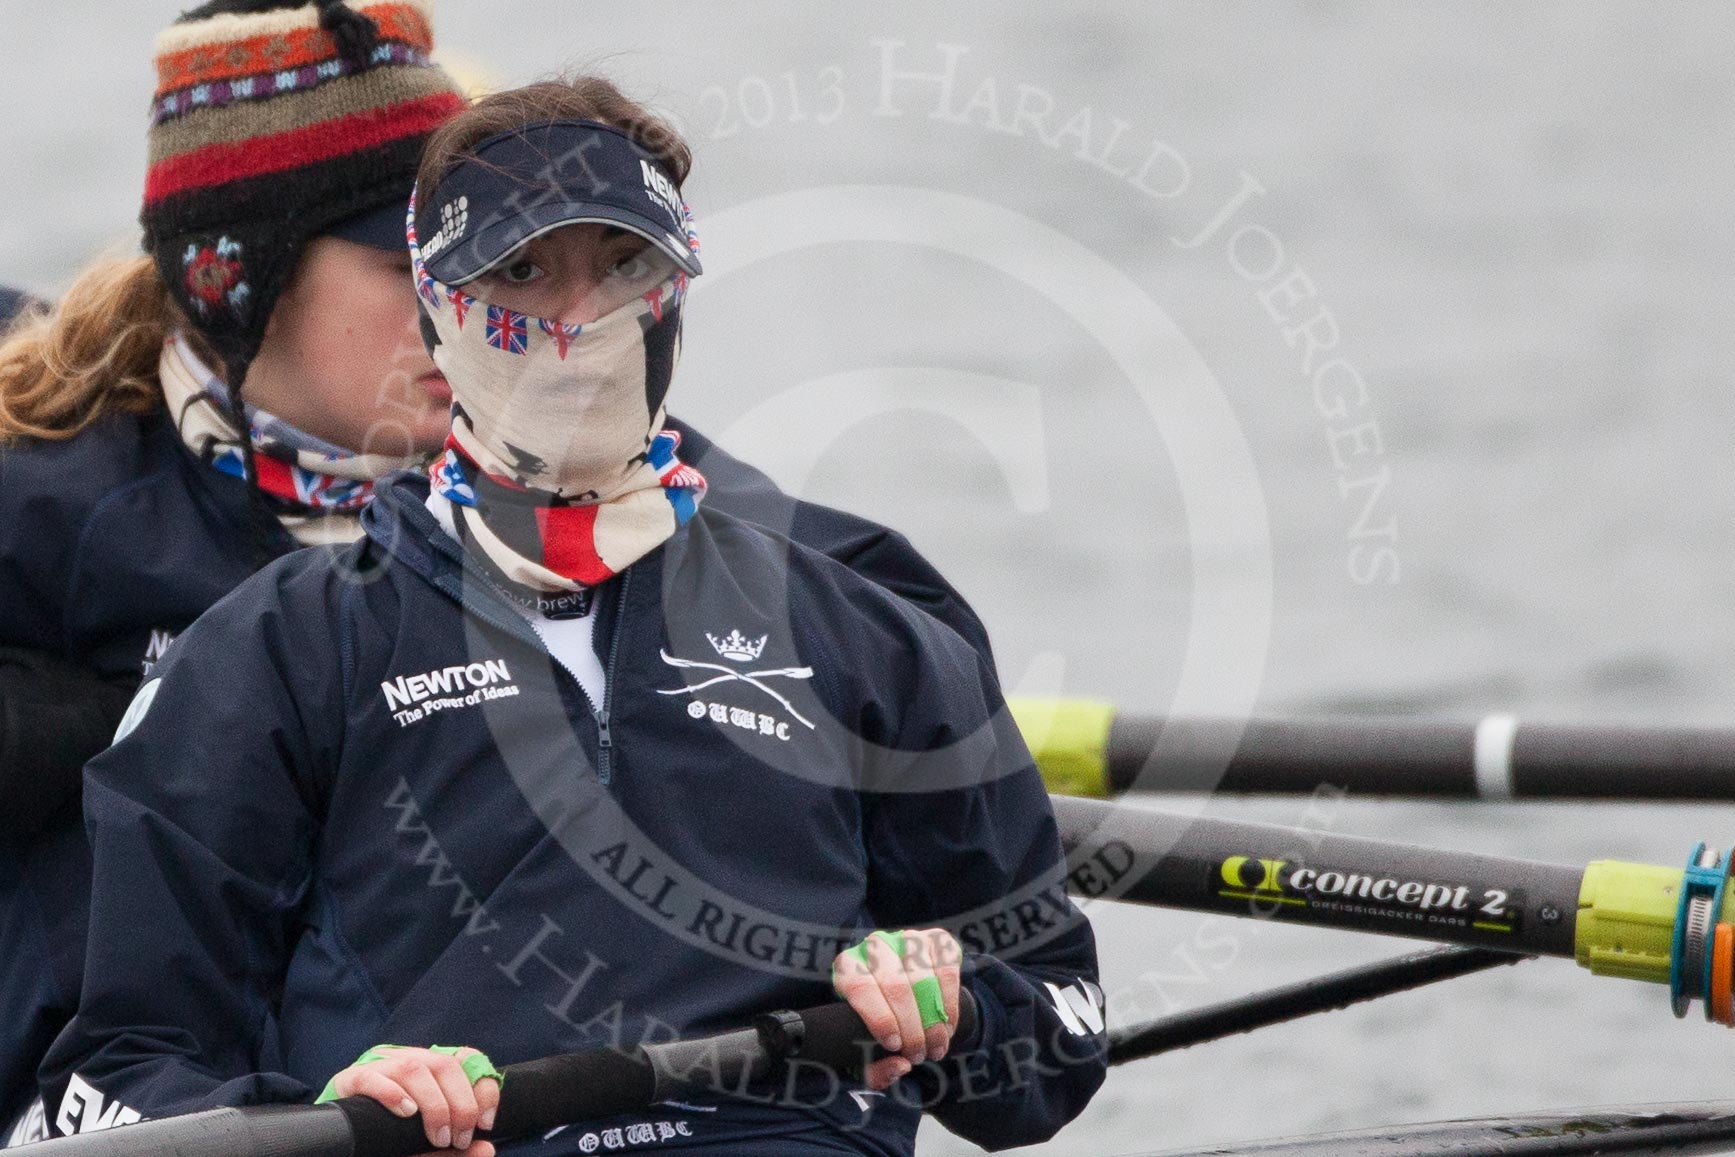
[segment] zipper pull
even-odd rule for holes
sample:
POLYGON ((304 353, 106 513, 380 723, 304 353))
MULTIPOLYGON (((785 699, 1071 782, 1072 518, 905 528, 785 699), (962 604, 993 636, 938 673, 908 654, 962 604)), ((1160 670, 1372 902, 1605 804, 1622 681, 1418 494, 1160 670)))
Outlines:
POLYGON ((600 783, 607 787, 612 777, 612 739, 608 714, 606 710, 596 712, 596 719, 598 730, 598 759, 597 774, 600 783))

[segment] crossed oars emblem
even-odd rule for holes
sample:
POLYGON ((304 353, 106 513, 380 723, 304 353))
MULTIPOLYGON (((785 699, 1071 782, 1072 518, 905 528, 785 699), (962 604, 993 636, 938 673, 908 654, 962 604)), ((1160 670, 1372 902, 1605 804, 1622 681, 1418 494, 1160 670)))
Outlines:
POLYGON ((717 672, 713 676, 701 682, 677 688, 657 691, 662 695, 677 695, 687 693, 696 693, 716 684, 732 681, 738 681, 751 685, 779 702, 797 721, 814 730, 816 726, 799 713, 787 697, 759 680, 774 677, 786 677, 796 679, 811 679, 813 672, 809 666, 768 669, 742 672, 720 664, 686 659, 670 655, 667 651, 660 650, 659 654, 663 661, 672 667, 717 672))

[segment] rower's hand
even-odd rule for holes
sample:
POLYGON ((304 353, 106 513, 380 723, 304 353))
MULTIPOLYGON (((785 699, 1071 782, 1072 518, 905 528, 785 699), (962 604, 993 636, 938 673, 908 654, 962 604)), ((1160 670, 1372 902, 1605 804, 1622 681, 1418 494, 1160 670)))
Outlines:
POLYGON ((871 1089, 883 1090, 910 1072, 917 1063, 942 1059, 948 1050, 957 1021, 963 951, 956 939, 943 929, 904 930, 901 957, 885 935, 876 932, 854 948, 838 955, 833 963, 833 983, 837 992, 854 1010, 884 1050, 896 1054, 869 1063, 862 1077, 871 1089), (937 982, 945 1019, 924 1027, 918 1005, 916 985, 930 979, 937 982))
POLYGON ((473 1139, 475 1131, 492 1129, 500 1098, 500 1082, 485 1076, 472 1086, 462 1067, 462 1061, 478 1051, 467 1047, 449 1055, 423 1048, 391 1048, 381 1059, 350 1066, 333 1078, 332 1085, 338 1096, 362 1095, 374 1099, 398 1116, 409 1117, 420 1111, 430 1145, 444 1157, 459 1149, 467 1157, 495 1157, 495 1148, 489 1141, 473 1139))

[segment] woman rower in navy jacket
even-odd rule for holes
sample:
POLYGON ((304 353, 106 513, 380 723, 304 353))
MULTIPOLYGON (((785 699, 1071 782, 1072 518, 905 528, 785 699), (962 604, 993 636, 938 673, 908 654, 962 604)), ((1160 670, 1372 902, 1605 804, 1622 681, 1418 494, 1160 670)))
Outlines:
MULTIPOLYGON (((453 81, 429 62, 431 23, 426 0, 214 0, 184 15, 158 41, 142 256, 92 265, 53 309, 25 315, 0 341, 0 1145, 34 1138, 59 1109, 36 1104, 35 1065, 78 999, 88 875, 78 800, 82 764, 107 743, 133 690, 186 625, 264 562, 309 543, 354 540, 376 477, 437 451, 448 431, 450 391, 420 342, 401 215, 427 132, 464 103, 453 81)), ((987 653, 986 635, 966 605, 900 536, 858 518, 795 501, 688 430, 686 448, 713 480, 713 502, 811 543, 939 616, 987 653)))
POLYGON ((55 308, 22 315, 0 341, 0 645, 10 663, 0 664, 0 1144, 29 1140, 44 1128, 34 1069, 77 1002, 89 871, 77 798, 81 765, 110 738, 126 699, 174 636, 264 561, 307 543, 355 538, 374 477, 421 458, 445 437, 450 394, 416 337, 415 303, 393 221, 430 130, 465 103, 456 83, 430 61, 431 31, 426 0, 357 0, 357 4, 217 0, 190 11, 158 38, 141 256, 99 262, 82 273, 55 308))
POLYGON ((88 974, 79 1011, 44 1065, 72 1129, 207 1107, 361 1094, 424 1120, 431 1145, 482 1154, 498 1090, 485 1059, 425 1047, 455 1041, 503 1064, 559 1051, 737 1026, 762 1011, 844 995, 888 1049, 853 1097, 807 1087, 773 1103, 707 1094, 624 1119, 579 1123, 539 1145, 549 1155, 658 1143, 715 1153, 909 1153, 922 1101, 950 1128, 993 1148, 1044 1139, 1079 1111, 1104 1076, 1102 1033, 1061 1008, 1099 1002, 1091 932, 1064 894, 1064 864, 1044 787, 1005 711, 987 659, 944 624, 823 554, 716 509, 664 417, 687 282, 701 267, 679 195, 688 153, 672 131, 598 79, 489 96, 440 130, 424 158, 411 237, 426 340, 454 390, 453 431, 430 479, 400 476, 375 497, 354 547, 300 552, 265 568, 190 628, 138 694, 116 745, 89 766, 85 803, 95 862, 88 974), (982 1010, 975 1040, 950 1039, 962 985, 982 1010))

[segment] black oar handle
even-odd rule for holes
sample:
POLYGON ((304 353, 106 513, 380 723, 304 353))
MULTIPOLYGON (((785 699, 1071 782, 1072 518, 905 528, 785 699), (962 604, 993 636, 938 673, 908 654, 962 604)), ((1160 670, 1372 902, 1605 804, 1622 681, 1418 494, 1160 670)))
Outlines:
MULTIPOLYGON (((836 1081, 857 1076, 865 1062, 884 1054, 848 1004, 834 1003, 801 1011, 767 1014, 750 1028, 697 1039, 642 1046, 629 1051, 592 1050, 506 1066, 495 1130, 478 1136, 506 1139, 640 1109, 683 1091, 736 1092, 774 1080, 824 1073, 836 1081)), ((325 1106, 268 1106, 214 1110, 42 1143, 38 1150, 46 1157, 413 1157, 430 1149, 420 1115, 401 1119, 369 1097, 347 1097, 325 1106)), ((961 991, 955 1039, 964 1043, 976 1036, 979 1013, 968 989, 961 991)))
MULTIPOLYGON (((639 1048, 626 1053, 606 1050, 551 1057, 506 1067, 495 1130, 478 1136, 502 1139, 544 1131, 586 1119, 604 1117, 648 1106, 655 1100, 656 1074, 639 1048)), ((342 1157, 411 1157, 432 1149, 421 1116, 399 1117, 370 1097, 350 1096, 332 1103, 347 1121, 349 1145, 342 1157)), ((280 1157, 312 1157, 298 1147, 280 1157)))

